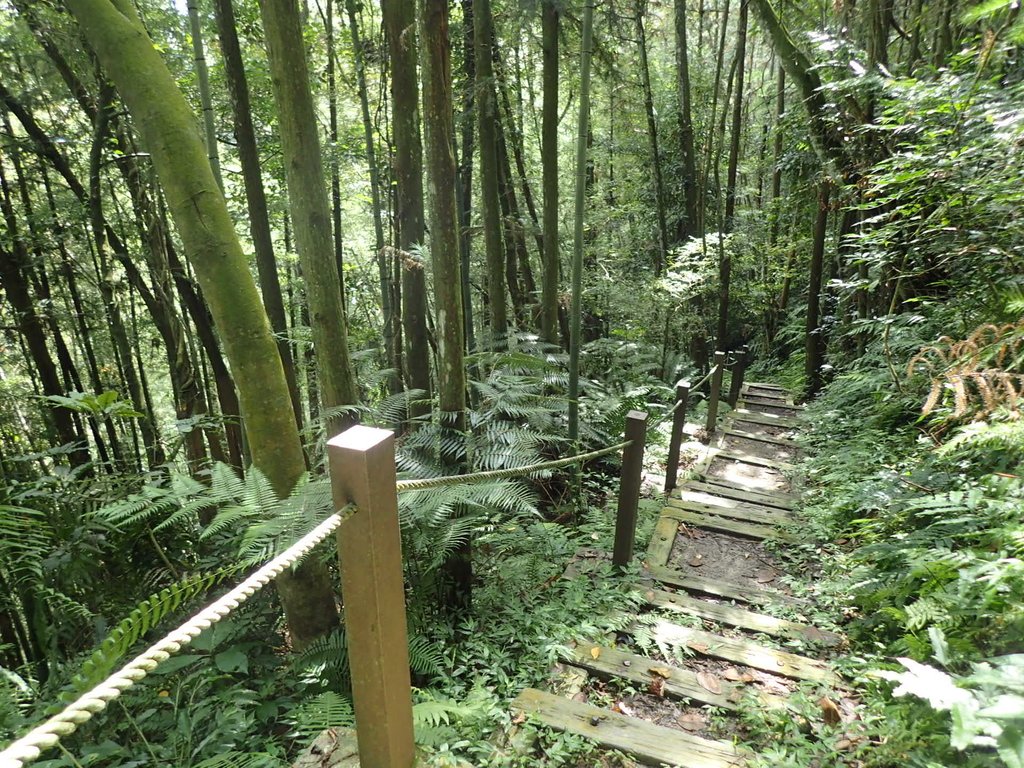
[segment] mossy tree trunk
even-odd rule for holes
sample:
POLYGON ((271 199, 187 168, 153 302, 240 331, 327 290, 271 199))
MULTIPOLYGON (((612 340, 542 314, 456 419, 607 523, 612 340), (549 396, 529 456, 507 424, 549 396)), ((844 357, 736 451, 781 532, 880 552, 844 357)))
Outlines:
POLYGON ((559 223, 558 112, 559 84, 559 8, 554 0, 546 0, 542 6, 543 84, 543 102, 541 148, 543 199, 543 234, 544 250, 541 308, 542 336, 546 342, 553 345, 559 343, 558 324, 558 292, 560 273, 559 223))
MULTIPOLYGON (((220 332, 238 384, 241 405, 254 464, 263 472, 281 496, 289 494, 305 467, 284 373, 271 330, 223 197, 210 168, 196 120, 129 0, 66 0, 68 6, 132 114, 165 191, 168 206, 220 332)), ((314 559, 277 579, 294 646, 300 648, 337 626, 337 613, 327 571, 314 559)))

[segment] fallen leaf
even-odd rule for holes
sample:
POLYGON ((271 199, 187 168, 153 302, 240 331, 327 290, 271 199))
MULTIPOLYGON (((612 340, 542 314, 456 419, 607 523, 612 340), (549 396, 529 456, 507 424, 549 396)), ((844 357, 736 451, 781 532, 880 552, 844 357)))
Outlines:
POLYGON ((589 698, 587 693, 584 691, 580 691, 573 696, 573 701, 581 703, 587 703, 589 698))
POLYGON ((703 717, 697 713, 684 713, 677 718, 677 721, 681 727, 688 731, 701 731, 705 726, 705 722, 703 717))
POLYGON ((734 667, 728 667, 723 671, 722 675, 725 679, 730 681, 737 682, 741 680, 741 675, 738 670, 734 667))
POLYGON ((665 697, 665 682, 664 678, 654 676, 648 684, 648 692, 652 695, 661 698, 665 697))
POLYGON ((660 677, 666 679, 671 678, 672 670, 666 667, 650 667, 648 670, 649 674, 660 677))
POLYGON ((762 584, 769 583, 775 580, 777 574, 771 569, 765 568, 757 571, 755 575, 757 582, 762 584))
POLYGON ((703 643, 695 642, 691 642, 687 644, 689 648, 699 653, 706 654, 708 650, 708 645, 703 643))
POLYGON ((527 719, 525 713, 520 713, 512 720, 512 724, 517 725, 524 723, 527 719))
POLYGON ((841 739, 836 742, 834 746, 836 750, 843 751, 849 749, 854 743, 847 739, 841 739))
POLYGON ((621 701, 617 701, 611 706, 611 711, 619 713, 630 717, 634 716, 634 712, 628 705, 621 701))
POLYGON ((701 687, 710 692, 716 694, 721 694, 721 686, 720 681, 714 674, 704 671, 696 673, 696 677, 697 681, 701 687))
POLYGON ((596 660, 600 657, 601 651, 600 647, 591 647, 590 653, 591 657, 596 660))
POLYGON ((693 555, 692 554, 688 559, 686 563, 692 567, 700 567, 704 565, 703 555, 698 553, 693 555))
POLYGON ((655 598, 655 592, 652 590, 650 590, 646 592, 646 598, 649 602, 655 598))
POLYGON ((832 700, 827 697, 823 697, 817 702, 821 709, 824 722, 829 725, 836 725, 841 722, 841 716, 838 707, 832 700))

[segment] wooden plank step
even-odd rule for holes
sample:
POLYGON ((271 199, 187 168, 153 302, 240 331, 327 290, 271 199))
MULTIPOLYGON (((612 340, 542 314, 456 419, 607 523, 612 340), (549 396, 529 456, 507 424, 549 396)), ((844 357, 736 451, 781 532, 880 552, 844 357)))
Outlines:
POLYGON ((513 709, 535 718, 549 727, 585 737, 603 746, 622 751, 649 765, 665 764, 690 768, 726 768, 743 765, 744 761, 735 747, 728 742, 710 740, 627 716, 588 704, 578 702, 528 687, 512 703, 513 709))
POLYGON ((695 501, 688 497, 678 499, 669 497, 666 501, 670 507, 701 515, 712 515, 729 518, 744 522, 767 526, 774 526, 786 523, 793 523, 797 520, 792 514, 784 510, 748 505, 739 505, 732 507, 723 507, 703 501, 695 501))
POLYGON ((719 578, 711 579, 683 573, 664 566, 650 566, 647 571, 653 579, 667 585, 693 593, 704 594, 753 605, 776 605, 799 606, 806 605, 806 601, 786 594, 780 591, 753 587, 719 578))
POLYGON ((664 620, 658 620, 654 625, 644 625, 645 630, 651 632, 656 641, 690 649, 699 654, 725 660, 793 679, 836 685, 840 683, 838 676, 822 661, 779 650, 743 638, 732 638, 686 627, 664 620))
POLYGON ((733 437, 760 442, 768 444, 781 446, 798 450, 800 449, 799 444, 794 441, 783 438, 770 436, 733 428, 726 428, 723 433, 728 437, 733 437))
POLYGON ((741 394, 741 398, 751 397, 758 398, 784 404, 791 401, 788 393, 770 390, 756 390, 744 388, 741 394))
POLYGON ((674 542, 679 522, 669 517, 660 517, 657 523, 648 546, 647 555, 647 562, 649 566, 664 566, 668 561, 674 542))
POLYGON ((715 456, 716 459, 739 462, 775 470, 782 472, 791 471, 795 470, 795 465, 782 461, 764 458, 741 452, 724 449, 720 449, 715 456))
POLYGON ((765 397, 755 394, 748 393, 739 399, 740 401, 752 405, 762 405, 774 408, 783 408, 799 412, 805 410, 805 406, 796 404, 788 401, 770 397, 765 397))
POLYGON ((725 603, 715 603, 695 598, 687 594, 669 592, 662 590, 649 590, 643 593, 648 603, 654 606, 680 612, 720 624, 778 637, 801 639, 831 647, 841 645, 844 639, 838 634, 809 625, 781 619, 768 615, 747 610, 725 603))
POLYGON ((763 513, 771 516, 773 523, 800 519, 798 514, 790 510, 747 502, 725 497, 712 493, 694 490, 684 486, 668 497, 669 502, 676 500, 700 504, 708 505, 721 514, 731 516, 740 516, 741 512, 763 513), (731 514, 734 509, 736 514, 731 514))
POLYGON ((717 514, 705 512, 696 512, 670 505, 664 508, 661 514, 687 524, 705 529, 762 540, 767 539, 774 539, 782 541, 795 541, 796 537, 771 525, 756 524, 717 514))
POLYGON ((755 491, 721 482, 716 478, 703 477, 699 480, 689 480, 683 486, 684 488, 729 498, 757 505, 778 507, 783 509, 792 510, 795 505, 795 497, 788 494, 767 493, 755 491))
POLYGON ((754 382, 750 381, 745 383, 745 388, 752 388, 769 389, 785 393, 789 393, 784 386, 768 382, 754 382))
MULTIPOLYGON (((565 659, 568 663, 595 673, 605 678, 621 678, 646 687, 656 675, 664 680, 665 692, 669 696, 731 710, 736 709, 747 689, 745 685, 721 681, 721 693, 713 693, 700 685, 695 672, 673 665, 598 644, 582 644, 577 646, 565 659), (658 673, 651 672, 651 668, 658 668, 658 673), (592 655, 597 648, 597 659, 592 655)), ((783 697, 760 693, 758 698, 769 707, 785 707, 785 701, 783 697)))
POLYGON ((743 407, 739 407, 730 413, 734 421, 743 421, 770 426, 776 426, 791 429, 799 429, 803 423, 796 419, 755 411, 743 407))

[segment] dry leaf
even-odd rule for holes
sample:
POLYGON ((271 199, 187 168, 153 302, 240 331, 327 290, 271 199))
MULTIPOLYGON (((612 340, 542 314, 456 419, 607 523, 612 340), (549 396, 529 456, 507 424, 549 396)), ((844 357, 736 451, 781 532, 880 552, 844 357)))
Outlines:
POLYGON ((817 702, 821 709, 824 722, 829 725, 838 725, 841 721, 841 716, 838 708, 834 702, 827 697, 823 697, 817 702))
POLYGON ((710 692, 716 694, 721 694, 721 684, 719 679, 714 674, 704 671, 696 673, 696 677, 697 681, 701 687, 710 692))
POLYGON ((655 598, 655 592, 652 590, 650 590, 646 592, 646 598, 649 602, 655 598))
POLYGON ((757 571, 755 575, 757 582, 762 584, 769 583, 775 580, 777 574, 771 569, 765 568, 757 571))
POLYGON ((647 672, 653 676, 657 676, 665 679, 669 679, 671 677, 672 671, 670 668, 664 667, 650 667, 647 672))
POLYGON ((853 742, 847 739, 841 739, 836 742, 834 746, 836 750, 843 751, 848 749, 853 746, 853 742))
POLYGON ((648 685, 648 692, 652 695, 661 698, 665 697, 665 679, 654 675, 648 685))
POLYGON ((611 706, 611 711, 616 712, 631 717, 636 713, 625 703, 621 701, 617 701, 611 706))
POLYGON ((601 648, 596 646, 591 648, 590 653, 592 659, 597 660, 601 653, 601 648))
POLYGON ((741 675, 738 670, 734 667, 728 667, 723 671, 722 675, 725 679, 730 681, 737 682, 741 680, 741 675))
POLYGON ((703 555, 698 553, 693 555, 692 554, 688 559, 686 563, 692 567, 699 567, 703 566, 704 562, 703 555))
POLYGON ((703 717, 698 713, 689 712, 681 715, 676 719, 681 727, 688 731, 701 731, 705 726, 705 722, 703 717))
POLYGON ((708 645, 704 643, 695 642, 687 643, 688 647, 698 653, 706 654, 708 650, 708 645))

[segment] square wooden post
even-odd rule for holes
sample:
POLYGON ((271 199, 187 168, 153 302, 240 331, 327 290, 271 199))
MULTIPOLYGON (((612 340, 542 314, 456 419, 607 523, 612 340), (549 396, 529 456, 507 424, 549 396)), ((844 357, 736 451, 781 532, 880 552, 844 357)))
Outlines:
POLYGON ((689 381, 679 381, 676 387, 676 398, 677 408, 674 414, 666 467, 666 473, 664 490, 667 494, 676 487, 677 483, 680 448, 686 419, 690 386, 689 381))
POLYGON ((415 758, 404 583, 397 501, 393 432, 359 424, 330 440, 327 445, 333 499, 336 509, 353 502, 358 510, 340 525, 337 536, 357 738, 361 768, 412 768, 415 758))
POLYGON ((726 353, 723 351, 716 351, 714 356, 715 364, 714 372, 711 378, 711 387, 708 404, 706 427, 707 438, 710 442, 711 436, 715 433, 717 426, 717 415, 721 390, 721 386, 724 372, 726 353))
POLYGON ((632 558, 633 554, 638 504, 642 477, 643 460, 646 440, 647 413, 631 410, 626 417, 625 437, 630 443, 623 450, 622 465, 616 522, 613 562, 615 566, 624 567, 632 558))

